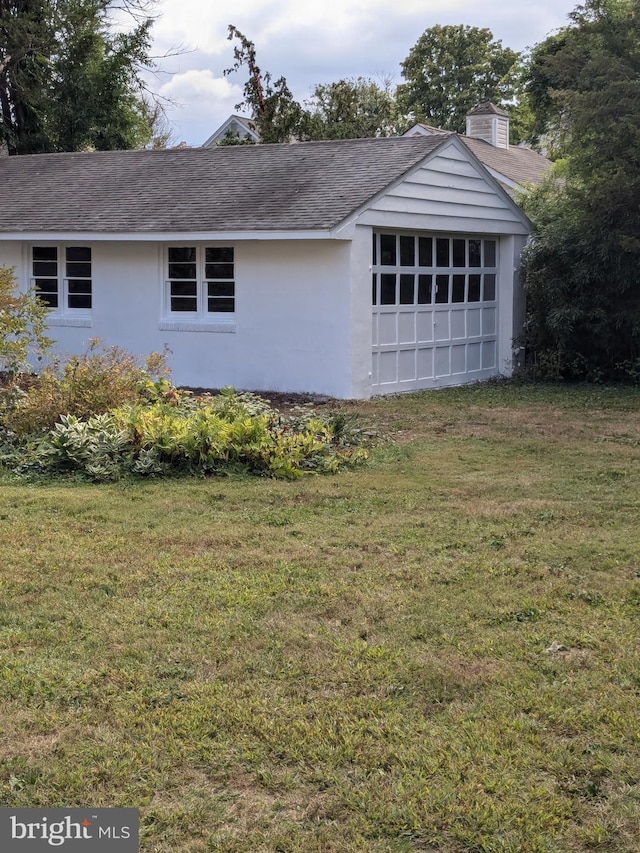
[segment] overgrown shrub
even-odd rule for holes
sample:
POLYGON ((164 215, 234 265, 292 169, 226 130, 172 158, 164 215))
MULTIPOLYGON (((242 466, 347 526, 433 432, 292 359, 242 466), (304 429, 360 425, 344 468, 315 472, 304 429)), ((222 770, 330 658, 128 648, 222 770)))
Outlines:
POLYGON ((15 469, 49 473, 73 472, 97 481, 113 480, 125 475, 154 476, 185 473, 203 475, 238 473, 262 474, 282 478, 296 478, 307 472, 336 472, 341 466, 357 464, 367 457, 366 451, 352 442, 343 443, 332 424, 334 417, 322 418, 313 412, 288 418, 282 416, 263 399, 251 394, 237 394, 230 388, 215 396, 194 397, 166 386, 162 381, 146 389, 150 401, 126 404, 108 413, 82 419, 72 415, 63 415, 51 430, 36 443, 23 443, 25 453, 5 452, 4 463, 15 469))
MULTIPOLYGON (((107 412, 128 402, 135 402, 151 388, 156 389, 155 382, 168 374, 165 353, 153 353, 142 362, 118 346, 103 347, 98 339, 94 339, 84 354, 44 368, 35 381, 30 384, 26 391, 17 391, 12 401, 6 405, 2 417, 4 427, 20 436, 52 428, 62 415, 72 415, 82 420, 107 412)), ((156 394, 161 394, 165 389, 161 385, 156 394)), ((166 393, 172 388, 166 380, 166 393)))

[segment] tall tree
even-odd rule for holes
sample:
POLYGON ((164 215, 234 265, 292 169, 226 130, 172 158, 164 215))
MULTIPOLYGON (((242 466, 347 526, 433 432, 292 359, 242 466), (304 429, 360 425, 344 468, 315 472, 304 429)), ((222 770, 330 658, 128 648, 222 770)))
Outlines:
POLYGON ((293 97, 286 80, 283 76, 274 81, 270 72, 262 72, 257 64, 255 45, 233 25, 228 26, 228 40, 238 40, 234 48, 234 65, 223 73, 229 75, 245 67, 250 75, 243 88, 244 100, 236 105, 236 109, 248 108, 263 143, 273 143, 288 142, 291 138, 299 136, 303 111, 300 105, 293 97))
POLYGON ((373 80, 360 77, 356 79, 342 79, 334 83, 317 85, 307 106, 305 130, 306 137, 310 139, 347 139, 394 135, 398 131, 400 120, 396 103, 388 85, 382 87, 373 80))
POLYGON ((561 123, 563 131, 561 142, 566 161, 560 178, 529 198, 528 208, 535 225, 535 238, 526 256, 525 271, 529 308, 528 343, 537 360, 563 378, 613 378, 626 375, 640 378, 640 109, 640 8, 636 0, 588 0, 571 14, 571 26, 534 49, 536 98, 545 108, 541 115, 549 123, 561 123))
POLYGON ((517 96, 521 71, 521 55, 494 40, 490 29, 462 25, 450 26, 437 25, 424 32, 400 66, 406 82, 398 86, 396 96, 401 110, 410 118, 445 129, 462 133, 465 129, 465 118, 468 111, 488 100, 507 109, 517 96))
MULTIPOLYGON (((150 138, 148 115, 143 102, 142 69, 152 65, 149 55, 151 18, 143 17, 128 31, 116 30, 111 17, 117 7, 116 0, 0 0, 0 142, 6 142, 10 154, 72 150, 140 147, 150 138)), ((125 4, 138 18, 145 6, 125 4)))

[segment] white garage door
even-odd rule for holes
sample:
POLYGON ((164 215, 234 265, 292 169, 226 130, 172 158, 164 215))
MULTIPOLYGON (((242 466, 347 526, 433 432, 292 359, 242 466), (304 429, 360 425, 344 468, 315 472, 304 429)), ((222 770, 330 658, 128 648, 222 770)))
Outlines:
POLYGON ((374 394, 455 385, 491 377, 498 372, 497 353, 497 239, 472 236, 443 236, 423 234, 398 234, 381 232, 373 235, 373 355, 372 382, 374 394))

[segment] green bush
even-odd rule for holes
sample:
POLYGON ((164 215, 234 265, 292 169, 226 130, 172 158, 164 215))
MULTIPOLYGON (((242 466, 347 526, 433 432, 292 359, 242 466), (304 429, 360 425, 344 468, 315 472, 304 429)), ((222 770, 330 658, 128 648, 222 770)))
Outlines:
POLYGON ((30 355, 39 360, 49 352, 52 342, 45 334, 47 313, 48 309, 35 295, 33 290, 20 294, 17 290, 13 269, 0 265, 0 369, 11 376, 30 369, 27 360, 30 355))
POLYGON ((84 355, 72 357, 65 362, 46 367, 24 392, 18 391, 6 405, 2 414, 2 421, 5 428, 20 436, 52 428, 62 415, 73 415, 81 420, 107 412, 127 402, 136 402, 152 388, 156 394, 167 393, 172 389, 167 381, 157 389, 154 382, 168 374, 165 354, 153 353, 142 362, 118 346, 105 347, 95 338, 84 355))
POLYGON ((336 417, 322 418, 312 411, 286 418, 270 407, 267 401, 252 394, 239 394, 228 388, 216 396, 193 397, 161 381, 145 386, 146 401, 126 404, 109 412, 83 419, 71 414, 63 415, 51 430, 37 440, 24 437, 4 452, 4 464, 16 470, 55 474, 71 472, 95 481, 110 481, 129 474, 141 476, 162 476, 180 474, 207 475, 245 473, 292 479, 310 472, 335 473, 341 466, 358 464, 367 457, 366 450, 355 445, 352 430, 348 443, 342 440, 333 426, 336 417))

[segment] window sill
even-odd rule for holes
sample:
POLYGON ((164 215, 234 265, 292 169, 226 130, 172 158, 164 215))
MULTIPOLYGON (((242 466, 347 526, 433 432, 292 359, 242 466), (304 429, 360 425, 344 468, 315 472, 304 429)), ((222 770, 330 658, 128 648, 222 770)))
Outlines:
POLYGON ((159 329, 163 331, 183 331, 202 332, 225 333, 236 333, 236 326, 235 322, 218 322, 187 320, 164 320, 159 322, 159 329))
POLYGON ((47 325, 57 327, 65 326, 70 327, 78 327, 91 328, 93 325, 92 318, 88 317, 53 316, 47 316, 46 321, 47 325))

